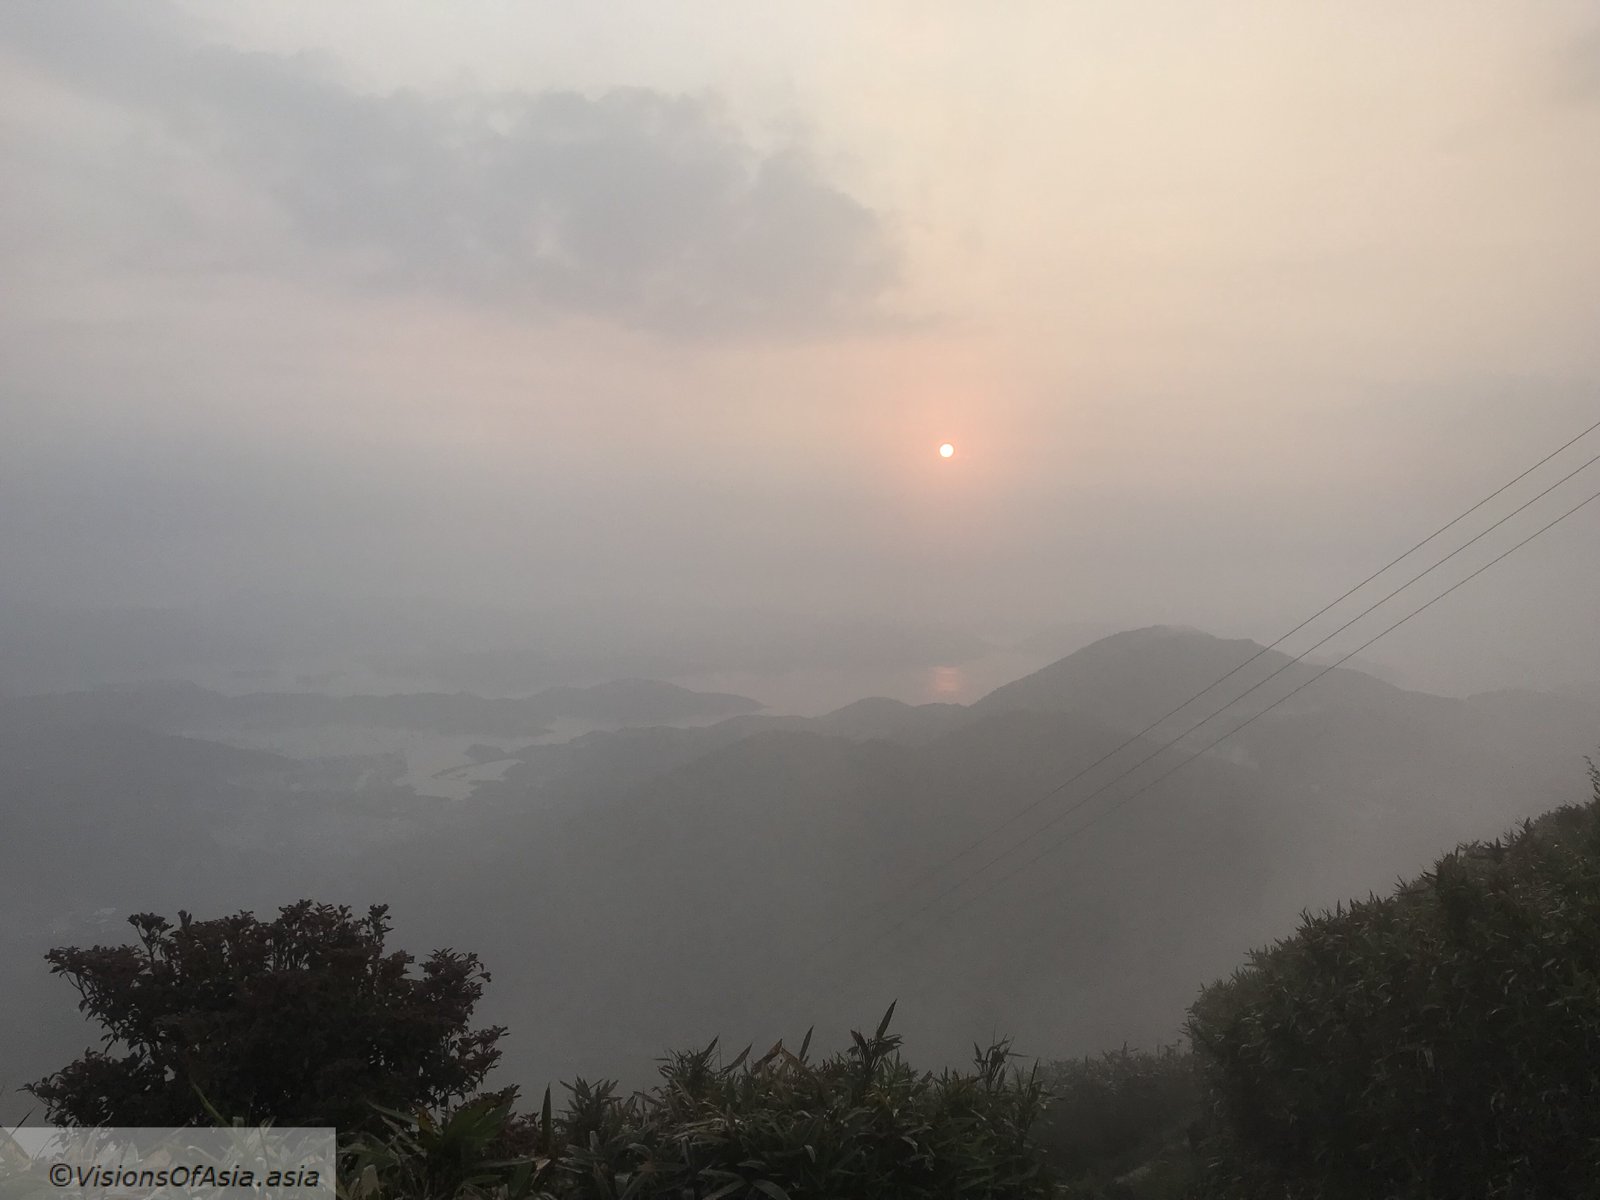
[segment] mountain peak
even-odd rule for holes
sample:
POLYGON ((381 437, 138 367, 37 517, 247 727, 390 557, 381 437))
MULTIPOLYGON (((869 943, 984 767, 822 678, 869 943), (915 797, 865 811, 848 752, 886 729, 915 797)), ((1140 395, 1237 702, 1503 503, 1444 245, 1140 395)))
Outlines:
MULTIPOLYGON (((1089 716, 1117 728, 1142 729, 1229 677, 1193 706, 1192 720, 1213 711, 1271 677, 1272 682, 1252 693, 1245 705, 1252 712, 1300 687, 1326 668, 1292 660, 1290 656, 1249 639, 1226 639, 1191 627, 1155 625, 1109 635, 980 699, 973 707, 989 711, 1023 709, 1089 716)), ((1356 689, 1365 697, 1397 691, 1391 686, 1351 670, 1336 670, 1318 688, 1328 691, 1309 698, 1323 703, 1356 689)))

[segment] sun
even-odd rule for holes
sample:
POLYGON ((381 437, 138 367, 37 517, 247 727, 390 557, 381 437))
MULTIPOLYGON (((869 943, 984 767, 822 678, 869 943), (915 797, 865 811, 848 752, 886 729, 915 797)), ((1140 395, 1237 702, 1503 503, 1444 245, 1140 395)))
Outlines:
POLYGON ((946 442, 939 446, 938 452, 941 457, 947 459, 952 458, 955 452, 955 448, 952 443, 946 442))

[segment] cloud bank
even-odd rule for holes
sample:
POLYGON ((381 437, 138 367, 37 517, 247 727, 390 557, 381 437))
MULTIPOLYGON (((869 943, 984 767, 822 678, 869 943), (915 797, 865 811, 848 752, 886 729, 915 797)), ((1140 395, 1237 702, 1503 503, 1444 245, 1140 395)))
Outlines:
MULTIPOLYGON (((315 265, 365 287, 442 294, 538 315, 580 314, 674 336, 791 335, 831 331, 871 320, 900 271, 896 239, 888 219, 828 180, 804 144, 764 145, 737 127, 711 95, 674 95, 635 86, 590 95, 568 90, 427 95, 417 91, 363 94, 316 56, 241 51, 205 40, 172 10, 153 6, 16 5, 0 13, 0 45, 70 87, 110 102, 132 117, 157 120, 168 135, 276 206, 315 265)), ((226 239, 228 220, 211 224, 226 239)))

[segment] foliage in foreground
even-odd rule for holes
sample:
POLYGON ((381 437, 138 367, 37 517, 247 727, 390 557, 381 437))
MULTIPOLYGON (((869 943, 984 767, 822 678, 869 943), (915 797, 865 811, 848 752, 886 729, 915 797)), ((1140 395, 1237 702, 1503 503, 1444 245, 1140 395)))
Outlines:
POLYGON ((503 1028, 469 1029, 472 1011, 489 977, 474 955, 439 949, 412 975, 412 955, 384 948, 390 926, 383 905, 358 918, 346 907, 302 901, 281 909, 277 919, 264 923, 248 913, 199 922, 182 912, 176 927, 155 913, 132 916, 138 945, 54 948, 47 956, 54 973, 66 976, 80 993, 80 1008, 104 1026, 104 1050, 91 1050, 56 1074, 28 1086, 55 1123, 74 1125, 176 1126, 207 1121, 210 1105, 250 1121, 269 1119, 281 1125, 332 1125, 351 1130, 381 1127, 369 1100, 398 1108, 442 1105, 475 1092, 497 1059, 503 1028))
POLYGON ((661 1084, 625 1099, 616 1095, 611 1083, 574 1082, 564 1114, 551 1118, 548 1093, 541 1118, 518 1124, 505 1103, 481 1102, 440 1121, 422 1117, 395 1123, 389 1139, 366 1137, 351 1147, 342 1188, 349 1200, 459 1196, 558 1197, 564 1200, 683 1197, 824 1200, 848 1197, 1022 1199, 1051 1196, 1053 1187, 1028 1135, 1045 1102, 1038 1079, 1009 1070, 1005 1042, 977 1051, 973 1072, 917 1073, 899 1055, 900 1038, 887 1032, 893 1005, 871 1037, 856 1033, 850 1050, 812 1064, 807 1058, 809 1035, 797 1054, 779 1044, 753 1062, 746 1052, 723 1066, 716 1060, 716 1042, 702 1050, 673 1054, 660 1066, 661 1084), (509 1147, 518 1153, 495 1159, 509 1147))
POLYGON ((362 1132, 341 1145, 338 1200, 378 1200, 383 1197, 514 1200, 533 1200, 550 1195, 543 1186, 553 1174, 548 1090, 541 1123, 534 1126, 532 1139, 527 1138, 528 1122, 513 1115, 515 1090, 483 1096, 438 1117, 424 1109, 412 1115, 394 1110, 382 1110, 388 1131, 382 1135, 362 1132))
POLYGON ((1203 1146, 1205 1195, 1220 1197, 1572 1197, 1600 1195, 1600 774, 1591 768, 1595 801, 1548 814, 1500 841, 1462 846, 1394 895, 1305 918, 1297 935, 1253 956, 1249 967, 1203 991, 1191 1012, 1190 1028, 1213 1118, 1203 1146))
POLYGON ((486 977, 473 956, 438 951, 415 979, 408 956, 383 952, 383 909, 361 922, 330 906, 293 905, 270 927, 248 916, 172 927, 149 914, 134 918, 141 946, 52 951, 51 960, 129 1055, 90 1054, 31 1089, 68 1123, 173 1124, 196 1119, 202 1085, 232 1112, 315 1124, 322 1115, 358 1134, 343 1147, 340 1200, 614 1200, 676 1198, 972 1197, 1077 1200, 1442 1200, 1460 1197, 1600 1197, 1600 769, 1591 768, 1594 802, 1548 814, 1501 841, 1460 847, 1394 895, 1303 918, 1300 930, 1197 999, 1188 1028, 1195 1053, 1123 1054, 1009 1074, 1005 1042, 977 1052, 974 1072, 917 1073, 902 1061, 888 1012, 874 1034, 820 1063, 778 1045, 753 1062, 747 1051, 724 1066, 712 1046, 665 1059, 657 1087, 623 1099, 611 1083, 574 1082, 563 1113, 517 1117, 510 1092, 447 1107, 479 1086, 502 1030, 466 1028, 486 977), (315 1039, 300 1056, 286 1051, 302 1033, 315 1039))

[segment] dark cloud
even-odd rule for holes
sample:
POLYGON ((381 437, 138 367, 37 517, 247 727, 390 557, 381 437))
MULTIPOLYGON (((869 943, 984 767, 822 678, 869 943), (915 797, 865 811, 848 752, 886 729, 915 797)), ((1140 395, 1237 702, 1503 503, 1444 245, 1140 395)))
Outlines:
POLYGON ((164 7, 19 5, 0 13, 0 42, 83 90, 159 119, 181 138, 278 203, 318 259, 372 286, 442 292, 491 303, 590 314, 640 328, 683 334, 808 332, 871 319, 898 270, 894 238, 883 217, 828 181, 802 146, 760 148, 708 99, 627 87, 592 96, 566 91, 444 97, 407 92, 368 96, 348 87, 329 63, 313 57, 247 53, 204 42, 164 7))

